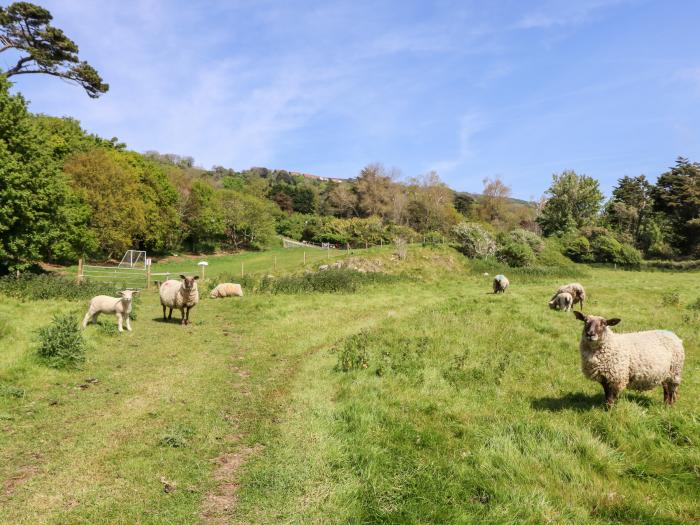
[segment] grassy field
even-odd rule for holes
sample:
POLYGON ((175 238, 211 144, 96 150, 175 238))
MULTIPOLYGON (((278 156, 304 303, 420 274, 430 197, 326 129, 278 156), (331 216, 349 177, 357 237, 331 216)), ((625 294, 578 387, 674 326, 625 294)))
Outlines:
MULTIPOLYGON (((623 320, 617 331, 657 328, 674 329, 684 341, 687 359, 678 404, 670 409, 663 405, 661 388, 647 393, 625 392, 613 411, 603 409, 602 388, 581 375, 577 348, 581 327, 572 315, 548 310, 546 303, 556 285, 573 280, 567 273, 508 271, 512 288, 504 295, 492 296, 484 265, 469 266, 447 250, 412 249, 406 262, 391 262, 387 249, 369 253, 383 270, 405 276, 389 283, 368 285, 351 294, 247 294, 243 299, 213 300, 206 298, 192 311, 190 326, 161 322, 157 293, 145 293, 137 306, 133 332, 117 335, 111 318, 87 328, 88 358, 81 370, 50 370, 35 357, 36 329, 48 323, 53 313, 71 311, 81 318, 85 303, 2 300, 0 313, 0 523, 597 523, 690 523, 700 521, 700 379, 700 273, 627 272, 604 269, 576 269, 590 296, 586 311, 623 320)), ((240 272, 240 258, 210 260, 209 275, 240 272)), ((246 255, 251 272, 265 272, 271 253, 246 255)), ((279 264, 277 274, 299 268, 295 253, 279 264)))

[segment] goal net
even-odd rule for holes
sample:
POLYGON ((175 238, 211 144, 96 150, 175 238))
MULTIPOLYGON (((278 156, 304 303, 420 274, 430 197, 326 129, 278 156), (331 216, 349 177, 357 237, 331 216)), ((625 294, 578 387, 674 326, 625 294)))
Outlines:
POLYGON ((145 269, 147 262, 146 251, 132 250, 127 250, 118 266, 120 268, 132 268, 145 269))

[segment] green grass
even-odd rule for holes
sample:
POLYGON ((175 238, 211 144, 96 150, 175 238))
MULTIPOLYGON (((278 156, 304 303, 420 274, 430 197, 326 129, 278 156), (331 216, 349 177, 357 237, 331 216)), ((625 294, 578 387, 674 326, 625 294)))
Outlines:
MULTIPOLYGON (((141 296, 133 332, 119 335, 107 327, 116 320, 106 317, 86 330, 86 361, 79 370, 53 370, 36 359, 37 329, 49 323, 53 314, 85 308, 81 301, 0 301, 0 523, 216 523, 217 513, 202 513, 209 496, 239 488, 221 522, 244 523, 687 523, 700 519, 700 449, 698 357, 700 273, 624 272, 607 269, 576 269, 589 295, 587 311, 624 320, 618 329, 668 328, 677 332, 685 342, 687 359, 678 404, 670 409, 663 406, 661 389, 646 393, 625 392, 614 410, 604 411, 602 389, 581 375, 577 346, 581 326, 571 315, 548 310, 546 302, 562 277, 510 272, 511 286, 505 295, 488 294, 491 284, 478 265, 470 272, 445 249, 412 249, 406 262, 391 262, 390 250, 373 252, 374 263, 389 273, 409 273, 416 278, 364 285, 355 293, 249 294, 240 299, 203 300, 192 312, 190 327, 161 322, 157 293, 141 296), (215 460, 226 453, 247 459, 236 471, 222 473, 215 460)), ((237 258, 209 260, 211 273, 234 273, 237 258)), ((245 256, 264 273, 265 253, 245 256)), ((298 270, 291 256, 286 271, 298 270)))

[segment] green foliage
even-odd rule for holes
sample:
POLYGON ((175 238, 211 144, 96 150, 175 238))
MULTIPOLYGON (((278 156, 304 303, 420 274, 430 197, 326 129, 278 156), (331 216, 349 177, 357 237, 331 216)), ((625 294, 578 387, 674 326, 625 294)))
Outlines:
POLYGON ((39 329, 38 333, 39 339, 38 356, 53 368, 72 368, 81 364, 85 359, 86 343, 77 322, 75 313, 56 314, 51 324, 39 329))
POLYGON ((354 293, 363 285, 390 283, 399 281, 402 277, 376 272, 362 272, 344 268, 314 272, 309 272, 301 274, 294 274, 277 278, 265 277, 261 280, 258 290, 263 293, 280 294, 323 293, 354 293))
POLYGON ((586 175, 579 175, 573 171, 565 171, 559 175, 553 175, 552 184, 546 193, 550 196, 537 220, 545 235, 550 236, 565 233, 583 226, 594 224, 603 199, 603 195, 600 190, 598 181, 586 175))
POLYGON ((217 195, 217 205, 220 212, 219 217, 225 238, 235 249, 260 249, 270 245, 275 236, 275 226, 274 215, 277 211, 272 203, 254 196, 230 190, 220 190, 217 195))
POLYGON ((2 72, 7 77, 23 74, 42 73, 68 80, 82 86, 90 98, 96 98, 108 91, 109 86, 103 82, 96 70, 85 61, 80 61, 78 54, 78 46, 63 33, 63 31, 50 25, 52 16, 48 10, 28 2, 15 2, 6 7, 0 7, 0 41, 3 47, 0 52, 13 51, 19 55, 16 64, 2 72))
POLYGON ((70 279, 50 274, 36 274, 24 273, 20 277, 8 276, 0 277, 0 295, 14 298, 25 301, 57 299, 70 300, 78 300, 89 299, 97 295, 110 295, 115 293, 115 286, 93 282, 84 282, 78 285, 70 279))
POLYGON ((680 294, 678 290, 673 290, 668 292, 665 292, 662 296, 661 304, 666 307, 673 306, 680 306, 680 294))
POLYGON ((536 256, 530 245, 523 243, 518 243, 513 241, 509 241, 498 248, 496 252, 496 258, 512 267, 523 267, 532 266, 536 261, 536 256))
POLYGON ((585 263, 594 262, 595 258, 589 240, 584 236, 579 236, 577 237, 573 237, 567 242, 565 242, 563 249, 563 253, 573 261, 581 263, 585 263))
POLYGON ((189 445, 191 440, 194 435, 194 431, 191 427, 182 425, 174 425, 167 429, 158 442, 161 447, 172 448, 183 448, 189 445))
POLYGON ((641 267, 645 269, 654 269, 678 271, 687 271, 700 270, 700 260, 686 260, 682 261, 666 260, 653 260, 649 261, 642 261, 641 267))
POLYGON ((508 236, 513 242, 521 244, 527 244, 532 249, 535 254, 539 255, 545 249, 545 241, 540 236, 533 232, 521 228, 519 229, 515 229, 508 233, 508 236))
POLYGON ((497 246, 493 238, 481 224, 475 223, 462 222, 453 228, 451 232, 456 241, 461 252, 468 257, 475 258, 482 258, 495 254, 497 246))
POLYGON ((337 353, 337 363, 335 367, 335 371, 349 372, 355 370, 360 370, 365 369, 369 366, 368 353, 368 347, 372 342, 369 332, 363 331, 345 338, 341 343, 339 348, 334 349, 337 353))
POLYGON ((642 259, 640 254, 634 247, 618 242, 614 237, 607 235, 597 235, 591 241, 591 249, 596 262, 619 264, 625 266, 635 266, 640 264, 642 259))
POLYGON ((680 158, 676 161, 676 165, 667 172, 659 176, 653 192, 654 206, 656 210, 663 213, 669 220, 672 229, 671 244, 678 250, 687 255, 700 256, 700 164, 691 162, 684 158, 680 158))

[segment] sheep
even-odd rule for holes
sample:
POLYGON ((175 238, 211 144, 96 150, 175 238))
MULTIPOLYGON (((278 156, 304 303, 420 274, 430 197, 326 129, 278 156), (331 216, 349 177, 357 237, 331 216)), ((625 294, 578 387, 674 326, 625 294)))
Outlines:
POLYGON ((243 296, 243 292, 242 288, 240 284, 232 283, 220 283, 211 291, 210 296, 212 298, 219 298, 230 297, 234 296, 241 297, 243 296))
POLYGON ((615 402, 619 394, 627 387, 636 390, 648 390, 662 384, 664 392, 664 402, 669 405, 673 405, 677 399, 685 355, 682 341, 673 332, 666 330, 656 330, 618 334, 613 333, 608 327, 618 325, 620 318, 607 319, 574 311, 576 318, 585 323, 579 347, 583 372, 586 377, 602 384, 605 394, 607 407, 611 407, 615 402))
POLYGON ((509 285, 509 281, 504 275, 500 274, 495 276, 493 283, 493 294, 501 293, 505 293, 505 292, 509 285))
POLYGON ((553 309, 557 309, 565 311, 570 311, 573 305, 573 296, 567 292, 563 292, 556 295, 553 299, 549 301, 549 307, 553 309))
POLYGON ((174 279, 169 279, 162 284, 159 289, 160 301, 163 308, 163 319, 166 320, 166 307, 169 308, 168 320, 172 318, 172 312, 174 308, 180 310, 182 318, 181 321, 182 326, 189 324, 189 311, 199 302, 199 296, 197 284, 198 276, 188 277, 184 275, 180 275, 181 281, 174 279))
POLYGON ((572 306, 578 304, 579 302, 581 311, 583 310, 583 304, 586 297, 585 291, 583 287, 580 283, 571 283, 566 285, 560 286, 550 300, 550 302, 554 300, 559 294, 564 293, 568 293, 572 295, 573 299, 572 306))
POLYGON ((103 313, 107 314, 111 313, 116 315, 118 323, 118 331, 123 333, 123 325, 125 321, 127 331, 131 331, 130 318, 130 314, 132 310, 132 300, 134 295, 138 293, 138 290, 132 290, 128 289, 123 291, 118 292, 119 297, 114 297, 103 295, 96 296, 91 299, 89 305, 88 310, 84 317, 82 324, 84 330, 89 322, 96 322, 99 315, 103 313))

